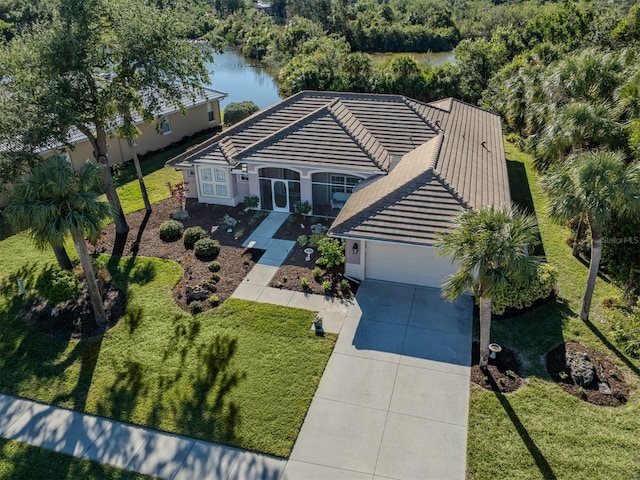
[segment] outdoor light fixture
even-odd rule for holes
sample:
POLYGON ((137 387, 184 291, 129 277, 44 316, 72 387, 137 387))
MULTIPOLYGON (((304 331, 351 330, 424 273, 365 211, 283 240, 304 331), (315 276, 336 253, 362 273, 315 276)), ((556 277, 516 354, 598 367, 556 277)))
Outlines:
POLYGON ((248 167, 246 163, 242 163, 244 164, 241 164, 241 169, 242 173, 245 173, 245 175, 248 171, 248 167))
POLYGON ((354 255, 357 255, 359 250, 358 244, 355 241, 353 244, 352 251, 354 255))

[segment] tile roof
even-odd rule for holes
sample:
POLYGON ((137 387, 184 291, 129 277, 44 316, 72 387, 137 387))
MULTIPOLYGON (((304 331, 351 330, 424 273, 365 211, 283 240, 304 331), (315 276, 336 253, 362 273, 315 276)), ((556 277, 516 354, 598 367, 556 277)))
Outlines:
POLYGON ((373 173, 388 173, 374 180, 363 182, 346 203, 330 230, 332 235, 431 245, 438 232, 451 228, 453 218, 462 209, 493 205, 502 206, 511 204, 500 118, 475 106, 450 98, 428 104, 398 95, 304 91, 258 113, 168 162, 169 166, 184 167, 203 162, 295 164, 367 170, 373 173))
MULTIPOLYGON (((204 86, 202 92, 185 93, 180 101, 184 105, 186 109, 201 105, 209 101, 216 100, 220 100, 228 96, 227 94, 204 86)), ((182 110, 174 104, 161 100, 158 106, 157 118, 158 118, 178 112, 182 110)), ((87 137, 75 127, 69 129, 67 136, 67 144, 72 145, 86 141, 87 137)), ((35 153, 43 153, 58 149, 64 146, 58 143, 52 142, 38 149, 35 153)), ((0 151, 5 151, 18 150, 23 147, 17 142, 12 145, 0 144, 0 151)), ((136 125, 145 122, 139 114, 134 113, 133 120, 136 125)))

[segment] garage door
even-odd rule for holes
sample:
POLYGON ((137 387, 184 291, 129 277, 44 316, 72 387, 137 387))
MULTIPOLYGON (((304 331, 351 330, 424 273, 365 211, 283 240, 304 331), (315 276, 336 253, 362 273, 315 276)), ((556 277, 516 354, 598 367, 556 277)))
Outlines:
POLYGON ((438 288, 442 285, 444 278, 456 270, 452 262, 445 258, 435 256, 436 249, 432 247, 424 247, 376 242, 366 242, 365 278, 369 279, 382 280, 415 285, 428 286, 438 288))

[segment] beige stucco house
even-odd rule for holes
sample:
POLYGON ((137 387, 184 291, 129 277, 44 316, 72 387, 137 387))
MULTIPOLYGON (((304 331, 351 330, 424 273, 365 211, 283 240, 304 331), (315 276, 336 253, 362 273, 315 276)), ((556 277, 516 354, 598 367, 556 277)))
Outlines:
MULTIPOLYGON (((152 123, 146 123, 138 116, 136 124, 142 133, 136 141, 135 148, 138 155, 161 149, 199 132, 221 127, 222 122, 219 102, 227 96, 227 94, 205 87, 202 92, 194 97, 185 97, 182 102, 185 106, 185 113, 173 105, 162 103, 158 112, 157 121, 152 123)), ((67 156, 76 169, 88 160, 93 161, 93 148, 86 136, 74 128, 69 133, 69 142, 74 148, 54 147, 45 149, 40 153, 45 156, 62 153, 67 156)), ((109 153, 109 162, 112 165, 133 159, 133 150, 127 141, 115 136, 110 136, 108 141, 109 153)))
POLYGON ((403 96, 304 91, 258 113, 168 162, 167 166, 183 170, 189 196, 203 203, 235 206, 247 196, 258 196, 261 209, 279 212, 293 212, 296 201, 309 202, 314 215, 336 217, 328 233, 346 241, 346 275, 359 280, 375 279, 438 287, 446 276, 456 269, 450 260, 435 256, 434 241, 438 233, 451 228, 453 219, 462 209, 510 205, 510 196, 500 117, 455 99, 424 103, 403 96))

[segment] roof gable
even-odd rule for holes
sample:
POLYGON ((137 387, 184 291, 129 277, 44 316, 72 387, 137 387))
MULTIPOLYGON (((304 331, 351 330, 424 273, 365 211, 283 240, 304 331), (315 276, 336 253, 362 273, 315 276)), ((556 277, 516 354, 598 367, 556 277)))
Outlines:
POLYGON ((359 121, 338 98, 327 104, 255 143, 235 155, 235 161, 248 162, 303 164, 307 165, 312 164, 345 168, 370 170, 375 169, 386 171, 390 163, 390 155, 380 143, 359 121))
POLYGON ((345 237, 349 236, 417 244, 430 244, 435 240, 436 232, 448 230, 453 217, 467 205, 444 183, 435 169, 436 164, 444 139, 443 135, 439 135, 405 155, 389 174, 365 185, 353 193, 329 230, 331 234, 345 237))

